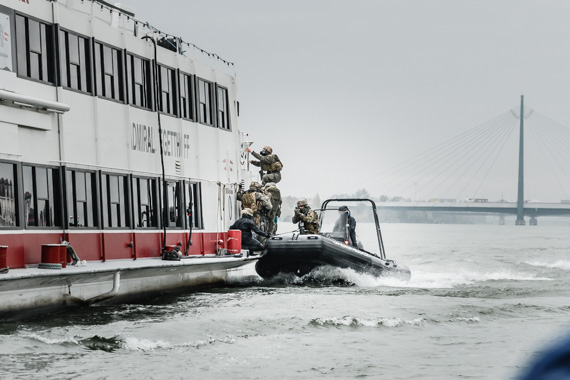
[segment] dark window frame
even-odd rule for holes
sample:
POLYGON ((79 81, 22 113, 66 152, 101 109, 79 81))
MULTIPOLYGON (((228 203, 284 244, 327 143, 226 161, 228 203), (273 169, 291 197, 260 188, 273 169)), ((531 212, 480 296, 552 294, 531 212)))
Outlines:
POLYGON ((93 44, 93 68, 95 87, 94 93, 98 97, 124 104, 126 100, 125 69, 125 60, 124 51, 114 46, 92 38, 93 44), (112 84, 106 85, 109 76, 112 80, 112 84), (104 64, 110 59, 111 65, 104 64), (112 74, 109 70, 108 66, 112 66, 112 74), (110 58, 107 53, 110 49, 110 58), (107 94, 110 90, 111 94, 107 94))
POLYGON ((214 108, 215 103, 214 92, 215 87, 213 82, 204 79, 200 77, 196 77, 197 113, 197 121, 201 124, 215 127, 215 122, 216 118, 214 117, 215 113, 214 108), (209 90, 207 94, 203 94, 202 89, 202 84, 204 84, 209 90))
MULTIPOLYGON (((12 167, 11 173, 12 177, 9 186, 11 189, 11 194, 6 195, 6 187, 5 178, 0 178, 0 199, 4 197, 10 197, 12 203, 14 208, 13 213, 14 225, 0 225, 0 230, 21 229, 23 217, 22 212, 23 207, 20 203, 20 199, 22 176, 21 164, 13 162, 0 160, 0 165, 8 165, 12 167)), ((0 218, 5 219, 2 215, 6 210, 6 202, 2 202, 2 210, 0 210, 0 218)))
POLYGON ((220 129, 230 131, 232 130, 231 125, 231 117, 229 101, 229 92, 228 88, 221 86, 216 84, 216 115, 217 127, 220 129), (220 106, 223 103, 224 109, 222 110, 220 106), (220 96, 220 92, 222 92, 222 96, 220 96), (219 99, 222 97, 223 96, 223 99, 219 99))
POLYGON ((122 173, 99 172, 100 205, 101 213, 101 227, 104 229, 131 229, 131 212, 129 175, 122 173), (116 176, 118 188, 114 189, 109 179, 116 176), (118 190, 119 201, 113 201, 112 190, 118 190), (116 215, 117 223, 113 223, 113 216, 116 215), (116 207, 115 214, 112 207, 116 207), (121 200, 121 190, 123 198, 121 200))
POLYGON ((197 121, 196 93, 196 77, 197 76, 180 71, 178 76, 179 82, 180 113, 180 118, 191 121, 197 121), (183 98, 183 91, 186 96, 183 98))
POLYGON ((125 64, 127 88, 127 100, 130 105, 140 108, 154 111, 154 89, 155 85, 153 69, 153 60, 125 51, 125 64), (136 93, 138 82, 137 84, 136 77, 135 65, 137 59, 141 65, 141 73, 142 77, 140 102, 137 100, 136 93), (146 64, 146 71, 144 65, 146 64))
POLYGON ((157 64, 158 80, 158 108, 161 113, 172 116, 178 117, 179 113, 179 106, 178 71, 174 68, 161 64, 157 64), (166 79, 168 83, 168 89, 166 92, 164 83, 166 79), (169 99, 165 102, 165 96, 169 99))
POLYGON ((67 228, 80 229, 97 229, 101 226, 100 215, 98 204, 98 194, 97 189, 99 188, 97 178, 97 172, 85 170, 66 168, 65 173, 66 215, 67 228), (78 182, 77 173, 85 176, 83 183, 85 187, 85 200, 78 199, 78 186, 82 184, 78 182), (73 224, 77 224, 79 204, 82 204, 83 210, 84 220, 86 219, 91 223, 84 223, 80 226, 73 224), (70 223, 73 217, 74 223, 70 223), (87 179, 88 175, 90 178, 89 182, 87 179))
POLYGON ((159 206, 159 199, 158 178, 152 177, 146 177, 132 176, 131 182, 133 205, 133 224, 136 229, 158 229, 160 225, 160 214, 161 210, 159 206), (148 199, 147 203, 142 203, 141 196, 141 180, 149 182, 147 187, 148 193, 148 199), (147 219, 146 226, 140 222, 144 220, 143 215, 146 211, 147 219), (151 222, 149 225, 149 219, 151 222))
POLYGON ((94 74, 93 66, 95 61, 94 58, 94 46, 92 43, 92 38, 63 28, 59 28, 58 33, 60 81, 62 87, 70 90, 92 95, 95 93, 94 74), (83 39, 84 49, 84 55, 81 61, 81 53, 80 45, 78 51, 80 62, 76 65, 70 61, 70 48, 69 35, 78 39, 78 42, 83 39), (77 66, 80 74, 80 79, 78 79, 78 85, 74 86, 71 79, 71 75, 70 66, 77 66))
POLYGON ((168 217, 166 223, 166 227, 169 229, 185 229, 184 223, 185 219, 183 216, 185 212, 184 201, 184 194, 183 181, 179 180, 170 179, 166 178, 166 184, 160 179, 160 195, 161 205, 160 209, 161 215, 165 215, 165 208, 168 208, 168 217), (173 201, 174 205, 174 210, 171 209, 170 198, 170 187, 174 187, 173 201), (163 193, 166 188, 168 192, 166 197, 167 203, 165 206, 164 202, 165 198, 163 193), (171 214, 173 210, 175 214, 171 214))
POLYGON ((193 224, 193 229, 200 230, 204 229, 203 215, 202 202, 202 191, 200 182, 190 180, 186 180, 184 183, 184 188, 185 204, 184 202, 185 207, 184 211, 186 215, 184 219, 185 219, 186 228, 189 229, 189 222, 187 212, 188 206, 191 201, 193 224), (190 193, 187 191, 191 189, 190 193))
POLYGON ((23 163, 21 168, 23 199, 23 207, 24 219, 23 224, 26 229, 61 229, 64 225, 63 217, 62 186, 62 172, 61 167, 48 166, 42 165, 36 165, 29 163, 23 163), (30 194, 31 200, 31 206, 33 206, 34 214, 33 224, 30 224, 30 213, 26 211, 26 190, 29 184, 26 184, 26 170, 28 167, 31 172, 31 182, 32 193, 30 194), (54 214, 47 220, 45 225, 40 224, 42 219, 38 213, 40 210, 39 201, 47 203, 47 210, 54 214), (37 170, 46 170, 45 180, 48 182, 42 184, 46 186, 45 191, 48 193, 43 197, 38 188, 41 177, 37 170))
POLYGON ((57 27, 53 24, 47 23, 40 19, 16 12, 14 18, 14 22, 16 53, 16 70, 18 77, 24 78, 46 84, 57 85, 58 81, 57 72, 59 53, 58 55, 57 27), (30 22, 38 23, 38 30, 40 34, 39 41, 31 42, 30 37, 33 31, 30 26, 30 22), (38 63, 41 67, 36 68, 33 62, 33 58, 37 59, 38 63), (33 75, 37 68, 37 77, 33 75), (24 25, 20 24, 23 20, 24 25))

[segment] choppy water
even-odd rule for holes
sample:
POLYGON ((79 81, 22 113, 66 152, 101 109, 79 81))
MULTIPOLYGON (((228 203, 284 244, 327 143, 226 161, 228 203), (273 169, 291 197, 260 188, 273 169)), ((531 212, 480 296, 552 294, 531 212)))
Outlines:
MULTIPOLYGON (((301 279, 283 278, 273 282, 261 281, 250 267, 245 270, 251 275, 229 287, 175 296, 166 296, 135 304, 100 306, 46 316, 29 321, 0 324, 0 379, 308 379, 334 378, 411 379, 512 379, 519 373, 533 353, 570 329, 570 227, 540 226, 440 225, 384 224, 383 233, 388 257, 411 266, 412 278, 408 283, 392 279, 377 279, 347 271, 325 269, 301 279)), ((359 226, 361 238, 366 226, 359 226)))

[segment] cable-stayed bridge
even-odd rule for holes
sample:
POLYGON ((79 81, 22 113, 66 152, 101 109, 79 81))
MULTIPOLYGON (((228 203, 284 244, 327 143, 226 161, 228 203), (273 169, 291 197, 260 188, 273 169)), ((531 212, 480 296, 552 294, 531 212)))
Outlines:
POLYGON ((570 129, 524 105, 524 98, 522 95, 520 106, 482 124, 383 172, 378 173, 367 180, 379 183, 377 189, 382 192, 385 202, 378 202, 380 209, 430 211, 516 215, 516 225, 524 225, 527 216, 531 225, 536 225, 538 216, 557 216, 570 215, 570 197, 566 189, 570 188, 570 129), (558 201, 530 201, 539 192, 552 198, 558 196, 558 201), (518 130, 518 149, 507 142, 517 136, 518 130), (527 166, 531 169, 526 184, 529 189, 525 189, 525 177, 527 166), (494 193, 490 190, 489 182, 495 185, 494 193), (496 194, 493 198, 485 193, 496 194), (508 201, 502 196, 506 192, 508 201), (525 142, 525 132, 529 135, 525 142), (525 198, 529 193, 531 197, 525 198))

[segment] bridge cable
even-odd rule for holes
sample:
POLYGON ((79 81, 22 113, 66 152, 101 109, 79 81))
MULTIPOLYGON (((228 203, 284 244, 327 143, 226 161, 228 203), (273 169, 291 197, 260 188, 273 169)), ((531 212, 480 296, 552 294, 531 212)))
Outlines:
MULTIPOLYGON (((488 140, 495 141, 494 137, 502 131, 504 122, 500 126, 496 127, 484 135, 480 136, 477 140, 469 141, 467 146, 458 146, 453 155, 450 155, 442 166, 438 167, 439 173, 437 176, 431 178, 424 186, 426 186, 445 175, 446 178, 452 178, 459 170, 463 169, 471 162, 472 167, 473 163, 472 157, 477 156, 483 146, 490 146, 486 144, 488 140)), ((446 182, 441 182, 429 191, 433 192, 446 182)), ((458 178, 461 179, 462 175, 458 178)), ((426 174, 430 175, 431 173, 426 174)))
POLYGON ((530 131, 536 138, 537 144, 550 169, 562 191, 568 199, 568 194, 554 168, 554 163, 562 172, 566 178, 570 180, 570 177, 565 169, 564 160, 560 151, 552 148, 562 147, 562 152, 566 154, 567 152, 561 140, 560 130, 561 125, 558 124, 547 118, 546 118, 546 124, 541 124, 542 129, 538 130, 531 129, 530 131))
MULTIPOLYGON (((462 161, 458 160, 454 171, 445 176, 451 179, 457 171, 461 169, 465 169, 462 175, 457 178, 454 184, 447 188, 446 193, 448 193, 454 185, 468 176, 470 178, 469 182, 473 179, 475 174, 479 172, 480 168, 487 162, 490 156, 491 155, 485 155, 490 148, 492 153, 499 144, 502 139, 512 128, 512 119, 509 119, 495 130, 493 134, 489 136, 486 140, 479 140, 476 145, 472 146, 476 149, 470 149, 467 154, 461 157, 462 161), (478 157, 486 157, 486 158, 474 174, 468 175, 472 167, 478 162, 475 158, 478 157), (489 145, 488 141, 492 141, 489 145)), ((440 185, 432 189, 433 193, 440 185)))
MULTIPOLYGON (((422 164, 419 166, 415 166, 410 173, 400 172, 400 176, 404 176, 407 174, 411 177, 416 177, 423 172, 431 167, 432 168, 441 161, 444 160, 448 161, 464 151, 466 145, 470 145, 473 147, 475 142, 493 132, 494 128, 503 124, 507 113, 506 113, 486 123, 463 134, 458 138, 452 139, 436 148, 421 155, 417 158, 422 158, 427 155, 426 153, 432 153, 432 155, 422 160, 422 164), (449 145, 453 144, 450 150, 449 145)), ((396 188, 403 184, 408 179, 405 179, 392 188, 396 188)), ((424 178, 428 175, 424 174, 424 178)))
MULTIPOLYGON (((489 167, 489 168, 483 177, 472 197, 474 198, 476 194, 478 194, 479 190, 485 181, 492 168, 493 168, 500 154, 503 150, 510 137, 515 129, 515 125, 514 123, 509 133, 506 136, 501 147, 497 153, 497 154, 493 160, 493 161, 489 167)), ((467 184, 464 189, 465 190, 467 186, 467 184)))
MULTIPOLYGON (((476 149, 480 146, 482 142, 488 140, 489 136, 492 137, 500 131, 506 119, 504 117, 492 124, 488 128, 477 135, 472 137, 461 144, 457 144, 454 148, 446 152, 446 156, 441 157, 435 162, 426 161, 432 168, 431 172, 425 173, 422 180, 438 170, 439 173, 429 181, 424 186, 429 184, 444 174, 447 169, 445 165, 452 168, 458 163, 461 163, 461 156, 465 157, 466 154, 473 155, 476 149), (433 166, 443 159, 444 161, 443 165, 433 166)), ((511 116, 507 116, 510 120, 511 116)))
POLYGON ((420 153, 386 170, 379 172, 375 175, 361 182, 362 183, 379 180, 394 173, 398 173, 402 174, 402 171, 407 169, 410 167, 414 168, 417 164, 417 161, 421 160, 425 162, 424 157, 432 155, 436 152, 446 151, 449 146, 457 145, 457 142, 469 137, 471 135, 477 134, 480 130, 484 130, 487 128, 492 128, 492 124, 496 123, 497 119, 501 119, 506 114, 510 112, 500 115, 481 124, 474 128, 464 132, 434 147, 420 153))

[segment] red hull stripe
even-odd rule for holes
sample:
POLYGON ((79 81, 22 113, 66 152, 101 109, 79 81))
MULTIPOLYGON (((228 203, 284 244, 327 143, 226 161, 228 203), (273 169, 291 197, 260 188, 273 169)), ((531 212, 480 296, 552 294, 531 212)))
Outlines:
MULTIPOLYGON (((91 232, 87 231, 76 232, 72 231, 66 231, 65 235, 60 231, 35 231, 31 233, 14 233, 0 234, 0 245, 8 247, 6 262, 9 268, 23 268, 27 265, 38 265, 41 261, 42 244, 58 244, 65 240, 69 241, 81 260, 100 261, 157 257, 161 256, 161 248, 163 241, 163 233, 159 231, 148 232, 128 231, 115 231, 109 232, 95 231, 91 232)), ((204 232, 192 233, 192 244, 188 250, 188 255, 194 255, 215 254, 219 248, 227 248, 227 233, 204 232)), ((188 242, 188 232, 168 231, 166 241, 167 245, 175 245, 180 247, 181 251, 185 253, 188 242)))

